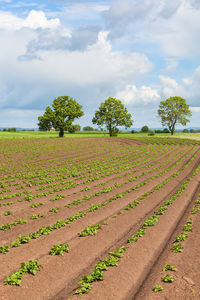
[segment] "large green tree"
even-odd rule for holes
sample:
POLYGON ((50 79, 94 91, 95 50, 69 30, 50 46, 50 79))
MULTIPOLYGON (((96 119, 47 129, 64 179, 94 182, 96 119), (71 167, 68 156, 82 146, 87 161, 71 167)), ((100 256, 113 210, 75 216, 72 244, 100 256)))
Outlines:
POLYGON ((101 104, 99 108, 100 109, 95 112, 95 115, 92 121, 93 123, 98 125, 99 126, 105 125, 109 131, 109 135, 112 136, 117 135, 118 130, 116 126, 124 126, 128 128, 134 123, 131 119, 131 115, 124 106, 121 101, 115 98, 110 97, 102 103, 101 104))
POLYGON ((39 122, 38 125, 40 130, 48 130, 52 127, 53 127, 58 130, 59 130, 59 136, 62 137, 64 136, 64 130, 68 130, 66 129, 71 126, 75 118, 78 118, 84 115, 83 111, 81 110, 82 106, 75 101, 72 97, 66 96, 61 96, 54 99, 52 104, 52 108, 48 106, 45 111, 44 115, 38 117, 39 122))
POLYGON ((173 135, 175 130, 175 125, 179 123, 180 124, 184 126, 189 122, 188 116, 189 117, 192 115, 190 110, 189 109, 189 105, 186 104, 186 100, 178 96, 174 96, 169 98, 164 101, 161 101, 159 107, 158 111, 158 115, 161 119, 162 126, 166 126, 170 129, 171 135, 173 135))

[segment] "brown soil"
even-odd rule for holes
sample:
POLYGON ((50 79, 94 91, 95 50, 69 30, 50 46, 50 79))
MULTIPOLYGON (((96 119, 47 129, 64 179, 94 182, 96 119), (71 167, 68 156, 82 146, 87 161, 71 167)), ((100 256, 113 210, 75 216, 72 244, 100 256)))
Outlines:
MULTIPOLYGON (((199 182, 200 178, 198 174, 192 179, 186 189, 160 218, 156 225, 148 228, 146 233, 137 243, 127 244, 127 239, 139 229, 144 220, 152 215, 156 209, 174 194, 199 163, 200 155, 198 154, 187 168, 161 188, 155 191, 141 201, 140 205, 128 211, 124 210, 125 206, 151 190, 170 176, 181 169, 195 154, 199 147, 172 146, 157 158, 153 159, 148 163, 143 164, 128 171, 129 175, 125 176, 126 171, 108 176, 64 192, 58 194, 64 194, 66 198, 52 202, 48 202, 52 195, 27 202, 18 202, 15 198, 13 206, 0 207, 1 217, 1 224, 9 223, 20 218, 27 218, 28 224, 18 225, 4 232, 0 231, 1 245, 8 245, 21 234, 26 235, 37 230, 42 226, 53 224, 59 219, 64 220, 80 211, 85 212, 91 204, 98 204, 115 195, 123 192, 167 169, 182 157, 192 150, 182 162, 145 185, 112 202, 98 210, 88 213, 82 218, 66 226, 51 232, 51 234, 42 236, 18 247, 10 249, 8 253, 0 255, 1 272, 0 277, 0 299, 56 299, 111 299, 158 299, 191 299, 200 298, 199 282, 196 278, 198 273, 198 264, 191 268, 197 258, 199 243, 198 213, 193 216, 193 232, 184 243, 184 252, 180 254, 171 253, 170 248, 173 240, 189 213, 199 191, 199 182), (78 296, 74 295, 74 291, 78 286, 77 281, 84 275, 88 275, 99 260, 107 256, 109 251, 112 251, 123 245, 127 247, 126 251, 116 267, 109 268, 104 275, 104 281, 92 283, 92 290, 86 295, 78 296), (24 275, 21 286, 2 285, 6 276, 18 271, 21 262, 29 261, 36 258, 43 267, 35 276, 29 275, 24 275), (152 285, 161 284, 160 275, 164 263, 174 264, 178 269, 175 282, 158 294, 152 293, 152 285), (63 206, 85 195, 91 195, 105 187, 111 186, 117 183, 122 184, 108 193, 99 195, 70 208, 66 208, 63 206), (109 225, 103 225, 96 235, 82 238, 77 235, 87 226, 101 223, 106 220, 109 225), (63 243, 68 242, 70 251, 62 256, 49 256, 49 249, 58 242, 63 243), (45 217, 33 221, 28 218, 32 214, 40 212, 44 213, 45 217), (163 163, 176 155, 176 159, 163 166, 159 169, 151 172, 152 169, 163 163), (45 205, 34 209, 29 208, 30 203, 44 201, 45 205), (130 177, 142 174, 142 172, 148 172, 133 182, 123 183, 130 177), (48 212, 50 207, 59 207, 60 211, 56 214, 48 212), (12 210, 14 215, 6 217, 1 214, 6 210, 12 210), (96 187, 95 185, 109 179, 109 183, 96 187), (81 189, 85 186, 92 188, 82 193, 81 189), (151 163, 151 167, 140 171, 140 168, 144 167, 151 163), (121 174, 126 177, 117 178, 121 174), (189 297, 184 298, 184 292, 189 297), (174 155, 168 156, 172 151, 174 155), (173 289, 169 288, 173 285, 173 289)), ((128 156, 133 150, 133 157, 142 143, 133 140, 112 138, 113 144, 110 139, 91 139, 81 139, 73 145, 72 141, 63 140, 53 144, 53 150, 50 146, 37 141, 35 147, 39 145, 43 150, 48 146, 45 162, 45 166, 59 164, 59 160, 53 161, 53 151, 57 150, 62 161, 61 166, 66 164, 63 158, 73 157, 72 164, 76 164, 87 161, 87 164, 102 157, 103 153, 103 147, 107 150, 103 157, 117 162, 116 147, 128 156), (94 150, 92 155, 87 155, 86 146, 94 150), (65 153, 65 147, 71 150, 65 153)), ((38 170, 44 167, 42 160, 33 159, 30 154, 29 160, 32 165, 36 164, 38 170)), ((30 152, 31 146, 28 142, 21 143, 30 152)), ((12 157, 13 153, 11 148, 8 160, 12 157)), ((146 157, 150 148, 146 146, 146 157)), ((134 159, 130 159, 130 164, 134 163, 134 159)), ((12 163, 17 166, 14 158, 12 163)), ((23 173, 28 167, 24 166, 23 173)), ((42 151, 37 148, 38 154, 42 151)), ((25 158, 26 164, 29 159, 25 158)), ((34 191, 35 187, 30 189, 34 191)))

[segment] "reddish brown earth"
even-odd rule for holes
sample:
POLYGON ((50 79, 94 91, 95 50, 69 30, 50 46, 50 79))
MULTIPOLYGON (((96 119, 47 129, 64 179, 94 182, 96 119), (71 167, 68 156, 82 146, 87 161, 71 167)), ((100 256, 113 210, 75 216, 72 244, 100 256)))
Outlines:
POLYGON ((0 153, 4 158, 4 166, 9 163, 9 168, 2 170, 0 181, 5 185, 0 190, 0 196, 10 194, 19 191, 29 190, 32 195, 51 189, 47 188, 37 192, 38 185, 27 186, 31 179, 20 179, 18 174, 31 174, 37 170, 34 180, 43 180, 51 174, 54 183, 60 186, 62 180, 55 177, 58 173, 67 175, 75 167, 83 171, 83 178, 77 177, 64 178, 80 184, 76 187, 28 201, 17 202, 26 195, 0 200, 0 204, 13 200, 13 205, 0 207, 0 225, 12 222, 21 218, 27 219, 27 224, 19 225, 6 231, 0 231, 1 245, 10 245, 20 234, 27 235, 32 232, 36 232, 40 227, 52 225, 58 220, 64 220, 79 212, 86 212, 85 216, 63 227, 15 248, 11 247, 8 253, 0 254, 0 299, 114 299, 200 299, 200 280, 198 275, 199 241, 199 222, 200 212, 191 216, 191 211, 200 191, 199 180, 199 172, 191 179, 187 187, 176 199, 164 214, 159 216, 159 221, 153 226, 148 227, 144 236, 139 239, 137 243, 127 244, 127 239, 137 232, 146 218, 150 217, 167 200, 176 193, 179 188, 198 166, 200 162, 200 147, 187 145, 147 145, 133 140, 112 138, 112 144, 110 139, 104 138, 85 138, 81 139, 57 139, 30 141, 22 140, 18 145, 16 141, 8 141, 0 143, 0 153), (86 294, 77 296, 73 293, 79 287, 78 280, 85 275, 89 275, 98 261, 108 256, 108 252, 115 250, 124 245, 126 249, 117 267, 110 267, 104 274, 104 280, 92 283, 92 289, 86 294), (28 274, 23 276, 21 286, 12 286, 3 284, 7 276, 19 270, 21 262, 26 262, 31 259, 37 259, 42 266, 41 270, 34 276, 28 274), (174 240, 190 215, 193 220, 193 230, 183 244, 185 250, 181 253, 172 253, 171 248, 174 240), (162 268, 167 263, 174 265, 179 269, 174 275, 174 283, 162 283, 162 268), (122 193, 136 186, 138 187, 122 197, 93 212, 88 212, 87 208, 92 204, 99 204, 117 194, 122 193), (70 251, 62 256, 49 256, 50 247, 58 243, 68 243, 70 251), (107 222, 94 236, 79 237, 78 234, 87 226, 102 224, 103 220, 107 222), (98 192, 117 184, 111 191, 93 197, 69 208, 64 207, 73 201, 98 192), (123 210, 127 205, 150 191, 148 197, 142 199, 140 204, 131 210, 123 210), (82 183, 83 180, 100 173, 103 169, 112 172, 90 182, 82 183), (164 290, 156 294, 151 290, 155 284, 163 285, 164 290), (43 213, 45 217, 30 221, 30 215, 43 213), (52 202, 48 200, 58 194, 66 197, 52 202), (36 208, 30 208, 31 203, 44 202, 43 206, 36 208), (171 180, 159 189, 154 188, 171 176, 171 180), (51 207, 61 208, 58 213, 48 212, 51 207), (2 215, 7 210, 11 210, 14 215, 6 216, 2 215), (86 191, 80 191, 85 187, 91 188, 86 191), (116 163, 116 168, 112 169, 112 163, 116 163), (132 177, 136 177, 134 181, 127 181, 132 177), (17 159, 21 158, 21 167, 17 159), (128 166, 127 170, 119 168, 128 166), (2 190, 10 188, 11 192, 2 190), (25 185, 18 190, 20 184, 25 185), (6 173, 12 176, 6 178, 6 173), (95 185, 106 182, 104 185, 95 185), (8 187, 11 183, 16 185, 8 187), (177 172, 181 173, 173 176, 177 172))

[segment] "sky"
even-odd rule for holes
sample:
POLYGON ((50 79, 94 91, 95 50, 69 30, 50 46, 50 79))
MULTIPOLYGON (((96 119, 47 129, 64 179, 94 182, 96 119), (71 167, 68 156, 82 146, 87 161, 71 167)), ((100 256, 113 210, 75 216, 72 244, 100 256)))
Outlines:
POLYGON ((179 96, 184 98, 192 111, 192 117, 186 127, 200 127, 200 33, 200 0, 194 0, 91 0, 49 0, 45 1, 35 0, 30 1, 0 0, 0 127, 10 127, 37 128, 38 116, 43 115, 46 107, 51 105, 55 97, 67 95, 72 97, 83 106, 85 116, 75 120, 73 124, 80 124, 81 126, 92 125, 92 119, 101 102, 105 101, 109 97, 114 97, 121 100, 132 115, 133 122, 133 128, 140 128, 144 125, 154 128, 161 128, 161 122, 157 114, 158 106, 162 100, 166 100, 169 96, 179 96))

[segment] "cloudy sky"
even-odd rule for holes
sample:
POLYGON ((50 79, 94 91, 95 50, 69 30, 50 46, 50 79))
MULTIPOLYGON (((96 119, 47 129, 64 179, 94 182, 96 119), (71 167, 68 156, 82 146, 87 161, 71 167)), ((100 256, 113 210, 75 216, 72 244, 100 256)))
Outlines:
POLYGON ((140 127, 146 124, 150 127, 161 127, 160 120, 157 116, 157 111, 160 101, 172 96, 180 96, 186 99, 192 111, 192 118, 188 127, 200 127, 200 10, 200 0, 194 0, 91 0, 49 0, 45 1, 35 0, 30 1, 0 0, 0 127, 23 127, 30 128, 37 127, 37 117, 43 114, 46 106, 50 105, 55 97, 68 94, 82 104, 85 116, 74 122, 83 126, 92 125, 91 120, 99 104, 111 96, 122 100, 132 114, 134 122, 133 127, 140 127))

